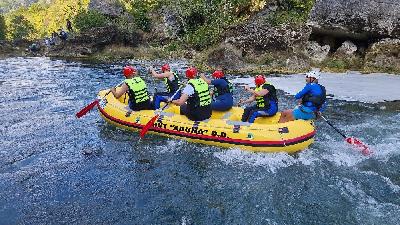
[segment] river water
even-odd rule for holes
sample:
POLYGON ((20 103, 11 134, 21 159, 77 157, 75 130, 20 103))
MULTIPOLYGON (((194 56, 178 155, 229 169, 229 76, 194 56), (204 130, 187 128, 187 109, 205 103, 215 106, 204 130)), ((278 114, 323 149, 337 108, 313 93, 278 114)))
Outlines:
MULTIPOLYGON (((364 156, 343 141, 340 135, 322 121, 316 121, 317 129, 316 142, 308 149, 295 155, 254 153, 233 149, 223 149, 148 135, 146 139, 139 141, 138 134, 118 129, 105 123, 95 110, 80 119, 75 119, 75 113, 95 98, 98 91, 118 84, 121 80, 121 68, 124 63, 109 65, 72 62, 42 58, 8 58, 0 61, 0 179, 0 224, 340 224, 400 224, 400 103, 396 102, 373 103, 341 98, 330 99, 326 117, 346 134, 354 136, 369 144, 375 153, 370 156, 364 156)), ((281 109, 294 106, 293 95, 282 87, 279 93, 281 109)), ((373 90, 360 88, 358 92, 373 96, 380 90, 393 95, 384 84, 373 90)), ((272 77, 274 83, 285 83, 285 77, 272 77)), ((135 62, 141 69, 154 62, 135 62)), ((184 62, 178 62, 172 66, 182 68, 186 66, 184 62)), ((340 77, 344 81, 354 82, 354 78, 340 77)), ((149 89, 162 88, 162 83, 158 83, 149 89)), ((147 75, 148 84, 155 84, 147 75)), ((241 95, 239 86, 236 94, 241 95)))

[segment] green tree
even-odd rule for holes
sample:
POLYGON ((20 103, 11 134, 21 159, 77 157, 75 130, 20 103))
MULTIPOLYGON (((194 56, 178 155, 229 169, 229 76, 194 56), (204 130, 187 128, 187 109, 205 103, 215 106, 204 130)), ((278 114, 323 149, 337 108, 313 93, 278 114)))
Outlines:
POLYGON ((104 26, 109 22, 106 16, 97 11, 91 10, 87 11, 81 10, 74 19, 74 23, 76 27, 77 28, 82 31, 88 30, 88 29, 96 27, 100 27, 104 26))
POLYGON ((0 40, 4 40, 6 36, 6 25, 5 23, 4 16, 0 14, 0 40))
POLYGON ((32 34, 36 31, 35 30, 33 26, 24 16, 20 15, 15 15, 17 16, 12 17, 10 23, 9 31, 11 35, 12 40, 16 40, 29 39, 31 34, 32 34))

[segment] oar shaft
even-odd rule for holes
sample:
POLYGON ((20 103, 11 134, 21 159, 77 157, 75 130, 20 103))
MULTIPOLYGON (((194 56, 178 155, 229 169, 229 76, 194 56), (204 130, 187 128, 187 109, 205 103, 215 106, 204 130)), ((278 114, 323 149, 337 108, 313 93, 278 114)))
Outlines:
MULTIPOLYGON (((141 138, 143 138, 147 132, 153 125, 155 121, 159 116, 164 109, 170 104, 170 101, 168 101, 161 109, 160 111, 156 111, 156 115, 147 123, 146 124, 142 129, 139 134, 141 138)), ((170 99, 173 99, 175 96, 181 89, 178 89, 172 96, 170 99)))
POLYGON ((324 118, 322 119, 328 123, 328 125, 329 125, 336 131, 344 138, 346 139, 347 137, 338 129, 332 124, 322 115, 321 114, 321 118, 324 118))
MULTIPOLYGON (((181 92, 181 88, 180 88, 170 97, 171 101, 176 95, 180 90, 181 92)), ((168 102, 161 108, 161 112, 162 111, 168 106, 170 102, 168 102)))

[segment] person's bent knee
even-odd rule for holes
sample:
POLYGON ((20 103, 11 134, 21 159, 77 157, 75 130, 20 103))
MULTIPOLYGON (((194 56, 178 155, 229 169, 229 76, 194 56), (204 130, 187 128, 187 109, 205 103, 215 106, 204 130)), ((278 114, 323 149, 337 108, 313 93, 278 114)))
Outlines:
POLYGON ((281 123, 282 123, 295 120, 294 116, 293 115, 293 110, 284 110, 286 111, 281 112, 281 114, 280 118, 278 122, 281 123))

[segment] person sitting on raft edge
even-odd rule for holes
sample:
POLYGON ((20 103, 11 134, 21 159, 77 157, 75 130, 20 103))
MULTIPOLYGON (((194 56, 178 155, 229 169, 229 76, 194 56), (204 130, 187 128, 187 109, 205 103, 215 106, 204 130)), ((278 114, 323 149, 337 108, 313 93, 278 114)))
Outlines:
POLYGON ((326 107, 326 91, 325 87, 319 84, 318 81, 321 75, 319 71, 313 70, 305 74, 307 75, 305 77, 306 84, 304 88, 299 92, 295 95, 295 99, 299 100, 299 104, 295 109, 291 110, 286 110, 282 112, 279 122, 280 123, 301 119, 306 120, 311 120, 316 119, 320 112, 324 111, 326 107))
POLYGON ((210 118, 212 113, 211 104, 211 96, 209 90, 208 84, 202 79, 198 78, 196 79, 197 73, 198 75, 197 69, 193 67, 189 67, 185 72, 186 76, 189 80, 188 83, 183 90, 180 98, 176 100, 172 100, 172 103, 180 106, 180 114, 185 115, 191 120, 196 121, 200 121, 205 120, 210 118))
POLYGON ((233 86, 231 82, 225 77, 223 71, 221 70, 217 70, 212 73, 213 80, 206 78, 204 74, 199 75, 207 84, 211 84, 214 86, 214 90, 211 93, 212 97, 213 97, 211 105, 212 110, 219 111, 227 111, 231 109, 233 105, 233 86))
POLYGON ((160 103, 162 102, 166 102, 170 99, 169 98, 173 97, 172 101, 173 100, 179 99, 181 95, 181 91, 179 90, 180 86, 180 81, 177 72, 175 72, 171 71, 169 64, 164 64, 161 68, 162 73, 158 73, 152 68, 149 69, 150 72, 152 76, 159 79, 163 79, 167 89, 167 92, 159 92, 155 93, 153 98, 154 106, 155 110, 160 108, 160 103), (175 93, 178 91, 177 95, 175 93))
POLYGON ((275 88, 272 84, 268 83, 263 75, 257 75, 254 81, 256 86, 255 90, 251 89, 248 85, 245 85, 244 89, 253 95, 250 98, 246 100, 241 99, 238 104, 243 104, 253 102, 255 99, 256 104, 249 106, 245 108, 242 117, 242 122, 247 122, 253 123, 257 117, 268 117, 273 116, 277 113, 278 109, 278 101, 275 88))
POLYGON ((123 94, 128 93, 129 97, 129 106, 133 111, 137 111, 149 109, 153 109, 152 108, 149 95, 147 89, 147 85, 141 77, 137 76, 137 71, 135 67, 129 66, 125 66, 123 69, 123 74, 126 78, 120 88, 117 89, 112 87, 111 92, 115 98, 120 98, 123 94))

